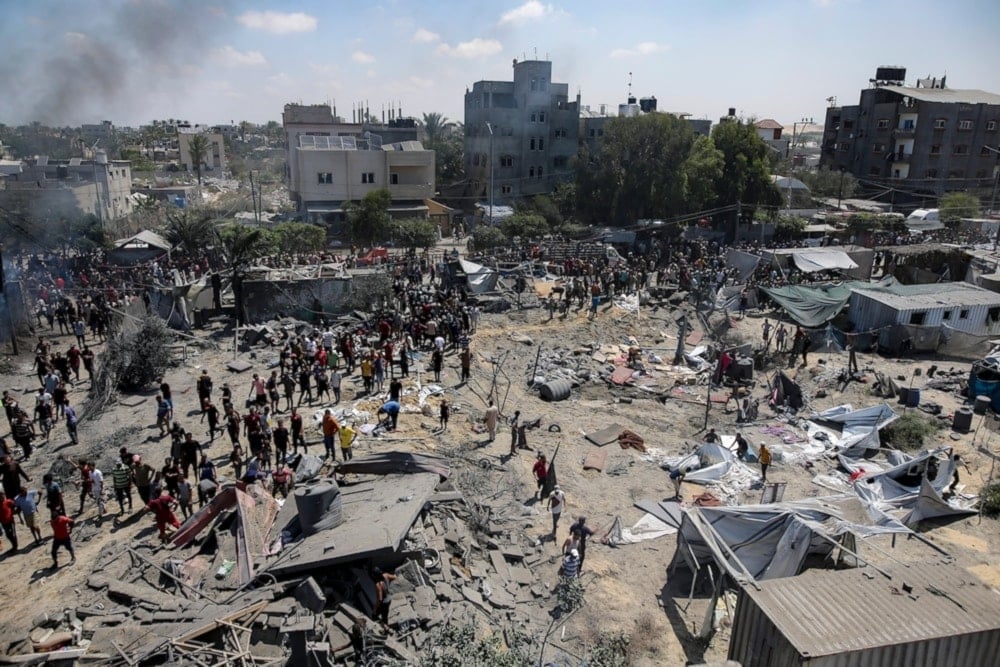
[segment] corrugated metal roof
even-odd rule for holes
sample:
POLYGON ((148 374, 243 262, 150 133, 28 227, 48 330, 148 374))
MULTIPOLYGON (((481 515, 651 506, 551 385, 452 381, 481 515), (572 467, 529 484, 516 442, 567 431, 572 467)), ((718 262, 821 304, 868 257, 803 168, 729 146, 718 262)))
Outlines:
POLYGON ((909 568, 896 567, 890 580, 868 568, 837 570, 809 570, 797 576, 757 582, 761 590, 748 586, 744 590, 787 640, 804 656, 821 656, 958 635, 1000 630, 1000 594, 967 571, 954 565, 934 564, 913 564, 909 568), (903 585, 912 586, 912 594, 904 592, 903 585))
POLYGON ((905 95, 918 100, 932 102, 1000 105, 1000 95, 976 89, 927 88, 916 88, 901 86, 886 86, 882 89, 897 92, 901 95, 905 95))
POLYGON ((899 311, 946 306, 1000 306, 1000 294, 968 283, 960 282, 944 282, 940 283, 907 285, 894 285, 890 287, 852 287, 853 291, 860 296, 881 303, 899 311))

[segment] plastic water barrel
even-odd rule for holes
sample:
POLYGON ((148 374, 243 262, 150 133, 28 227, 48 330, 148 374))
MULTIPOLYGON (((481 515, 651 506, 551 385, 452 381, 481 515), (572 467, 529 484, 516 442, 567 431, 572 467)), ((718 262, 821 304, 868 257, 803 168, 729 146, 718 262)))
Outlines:
POLYGON ((979 395, 975 398, 974 407, 974 413, 977 415, 982 415, 986 414, 991 404, 991 396, 979 395))
POLYGON ((952 430, 959 432, 967 432, 971 430, 973 415, 973 409, 969 407, 965 406, 956 410, 953 417, 952 430))
POLYGON ((735 364, 733 379, 739 381, 752 381, 754 372, 754 362, 752 358, 743 357, 737 360, 735 364))
POLYGON ((326 480, 322 483, 295 490, 294 495, 300 524, 304 533, 309 536, 317 531, 316 525, 323 519, 333 519, 332 524, 339 523, 339 517, 333 517, 327 516, 329 512, 342 513, 340 492, 336 482, 332 480, 326 480))
POLYGON ((920 403, 921 392, 919 388, 909 388, 905 403, 906 407, 918 407, 920 403))
POLYGON ((899 387, 899 402, 905 406, 909 406, 909 399, 910 389, 906 387, 899 387))
POLYGON ((544 400, 552 402, 561 401, 569 398, 572 387, 572 381, 564 379, 556 379, 541 385, 539 389, 540 397, 544 400))

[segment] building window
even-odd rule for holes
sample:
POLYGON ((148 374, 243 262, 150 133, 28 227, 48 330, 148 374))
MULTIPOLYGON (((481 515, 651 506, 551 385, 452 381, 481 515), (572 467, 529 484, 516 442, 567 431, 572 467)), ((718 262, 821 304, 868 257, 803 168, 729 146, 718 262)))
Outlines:
POLYGON ((980 155, 985 156, 989 156, 992 152, 987 146, 982 146, 981 149, 980 155))
POLYGON ((536 122, 537 120, 537 114, 535 113, 531 113, 530 116, 530 121, 532 122, 536 122))
POLYGON ((600 137, 602 137, 604 133, 604 132, 603 128, 598 128, 597 132, 597 136, 600 137))
POLYGON ((333 174, 329 172, 321 172, 317 174, 317 180, 318 184, 322 185, 326 185, 333 184, 333 174))
POLYGON ((473 166, 479 166, 480 162, 479 158, 481 154, 475 153, 472 157, 472 162, 473 166))
POLYGON ((559 128, 554 131, 554 136, 557 138, 565 138, 569 135, 567 135, 567 130, 564 128, 559 128))
POLYGON ((543 167, 541 166, 539 166, 537 170, 537 176, 540 178, 544 177, 543 176, 543 167))
POLYGON ((885 151, 886 145, 881 143, 875 143, 873 146, 873 153, 877 154, 881 154, 885 151))
POLYGON ((884 130, 889 128, 890 123, 889 119, 878 119, 876 127, 880 130, 884 130))
POLYGON ((529 150, 533 150, 532 151, 536 150, 536 139, 532 136, 529 140, 529 150))
POLYGON ((947 321, 951 320, 952 316, 952 311, 945 310, 942 315, 942 320, 947 321))
POLYGON ((1000 307, 993 307, 989 309, 987 318, 990 323, 996 323, 1000 318, 1000 307))
POLYGON ((915 121, 911 119, 903 120, 903 124, 901 129, 905 130, 910 131, 915 129, 915 121))
POLYGON ((540 78, 539 81, 539 88, 542 92, 547 90, 547 80, 544 78, 540 78))
POLYGON ((534 178, 535 176, 535 170, 534 166, 530 166, 532 167, 529 167, 529 176, 530 178, 534 178))
POLYGON ((544 123, 546 120, 546 116, 545 112, 540 112, 539 115, 539 122, 544 123))
POLYGON ((986 124, 986 131, 990 131, 990 132, 998 130, 997 129, 997 121, 995 120, 989 120, 986 124))
POLYGON ((933 128, 938 130, 946 128, 946 120, 939 118, 940 119, 935 119, 933 124, 933 128))
POLYGON ((928 178, 933 179, 938 177, 938 170, 936 169, 928 169, 925 173, 925 177, 928 178))
POLYGON ((596 129, 592 128, 588 130, 588 135, 591 139, 592 138, 596 137, 596 129))
POLYGON ((958 129, 965 131, 973 129, 973 120, 960 120, 958 123, 958 129))
POLYGON ((375 176, 374 172, 362 172, 362 184, 375 184, 375 176))
POLYGON ((514 160, 513 156, 509 155, 502 155, 500 161, 500 167, 513 167, 514 160))
POLYGON ((962 309, 960 312, 959 318, 962 319, 968 319, 969 317, 969 312, 971 312, 967 309, 962 309))
POLYGON ((540 151, 544 150, 544 138, 538 138, 538 150, 540 151))
POLYGON ((531 91, 537 91, 538 89, 538 80, 533 78, 531 81, 530 87, 531 91))
POLYGON ((931 144, 929 153, 932 155, 939 155, 941 152, 941 146, 936 144, 937 145, 932 145, 931 144))
POLYGON ((554 167, 559 168, 565 167, 567 162, 566 156, 556 156, 553 161, 554 167))
POLYGON ((393 185, 398 185, 399 182, 398 177, 398 173, 390 173, 390 184, 393 185))
POLYGON ((964 178, 965 174, 964 170, 951 170, 948 174, 948 178, 955 179, 960 179, 964 178))
POLYGON ((846 131, 847 130, 853 129, 854 121, 853 119, 845 119, 843 123, 843 127, 846 131))
POLYGON ((512 186, 510 185, 501 185, 501 194, 503 194, 507 195, 512 193, 512 186))
POLYGON ((963 155, 968 154, 968 145, 955 145, 953 151, 954 155, 963 155))
POLYGON ((847 142, 840 142, 838 145, 838 150, 842 152, 846 152, 849 150, 850 144, 847 142))
POLYGON ((909 324, 912 325, 923 325, 926 317, 926 312, 913 312, 910 317, 909 324))
POLYGON ((878 176, 881 174, 881 170, 879 166, 874 166, 869 168, 869 175, 878 176))

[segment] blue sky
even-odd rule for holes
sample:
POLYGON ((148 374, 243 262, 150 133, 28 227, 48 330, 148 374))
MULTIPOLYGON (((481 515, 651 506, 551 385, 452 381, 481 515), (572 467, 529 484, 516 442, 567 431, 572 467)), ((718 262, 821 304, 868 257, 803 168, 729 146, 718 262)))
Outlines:
POLYGON ((368 3, 340 1, 110 0, 76 2, 0 0, 0 90, 0 122, 11 124, 38 118, 58 125, 107 120, 134 126, 154 118, 177 118, 206 123, 279 120, 284 102, 335 102, 339 114, 350 119, 352 104, 365 100, 376 116, 384 105, 401 105, 405 116, 437 111, 461 121, 464 89, 479 79, 510 79, 512 58, 547 58, 553 61, 553 81, 568 83, 590 106, 623 102, 630 71, 636 96, 656 95, 660 108, 717 120, 731 106, 744 116, 771 117, 787 124, 806 116, 821 120, 828 96, 853 104, 878 65, 905 65, 908 79, 946 74, 951 88, 979 88, 1000 93, 1000 3, 995 0, 885 0, 718 0, 524 1, 386 0, 368 3))

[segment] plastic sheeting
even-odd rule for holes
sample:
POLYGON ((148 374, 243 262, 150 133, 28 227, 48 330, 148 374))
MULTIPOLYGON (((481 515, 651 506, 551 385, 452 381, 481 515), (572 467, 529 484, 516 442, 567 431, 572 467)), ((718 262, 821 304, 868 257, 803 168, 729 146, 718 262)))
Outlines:
POLYGON ((472 293, 482 293, 495 291, 499 276, 498 272, 485 266, 463 259, 459 259, 462 270, 466 275, 468 288, 472 293))
POLYGON ((826 434, 830 446, 838 453, 854 458, 860 457, 868 450, 877 450, 880 446, 879 430, 892 423, 899 417, 887 403, 856 410, 848 403, 817 413, 811 418, 809 432, 810 440, 816 439, 817 432, 826 434), (840 427, 838 432, 822 428, 825 424, 840 427))
MULTIPOLYGON (((684 481, 694 483, 705 484, 717 482, 729 472, 735 457, 730 449, 723 444, 709 443, 703 443, 694 453, 679 459, 669 459, 664 463, 671 468, 679 468, 686 471, 684 481)), ((727 439, 731 443, 736 439, 732 436, 722 436, 723 442, 727 439)))
POLYGON ((641 518, 630 528, 622 527, 616 536, 615 542, 622 544, 632 544, 647 540, 656 539, 668 535, 676 533, 677 529, 668 525, 651 514, 647 513, 641 518))
POLYGON ((852 293, 849 284, 829 284, 812 287, 798 286, 793 285, 779 288, 760 288, 789 313, 791 318, 805 327, 818 327, 837 316, 849 300, 852 293))
POLYGON ((726 261, 726 265, 731 268, 735 268, 737 273, 736 282, 743 283, 753 274, 761 260, 760 256, 734 249, 727 250, 726 261))
POLYGON ((845 252, 828 250, 822 251, 813 251, 804 250, 793 253, 792 258, 798 269, 806 273, 830 270, 848 270, 860 268, 858 264, 845 252))
POLYGON ((781 578, 798 574, 809 556, 830 554, 835 539, 848 533, 861 537, 890 533, 908 533, 908 529, 897 522, 890 521, 882 525, 867 523, 868 515, 864 506, 852 495, 843 494, 834 496, 765 505, 750 505, 738 507, 686 508, 678 538, 677 557, 683 559, 692 570, 714 561, 738 581, 781 578))

